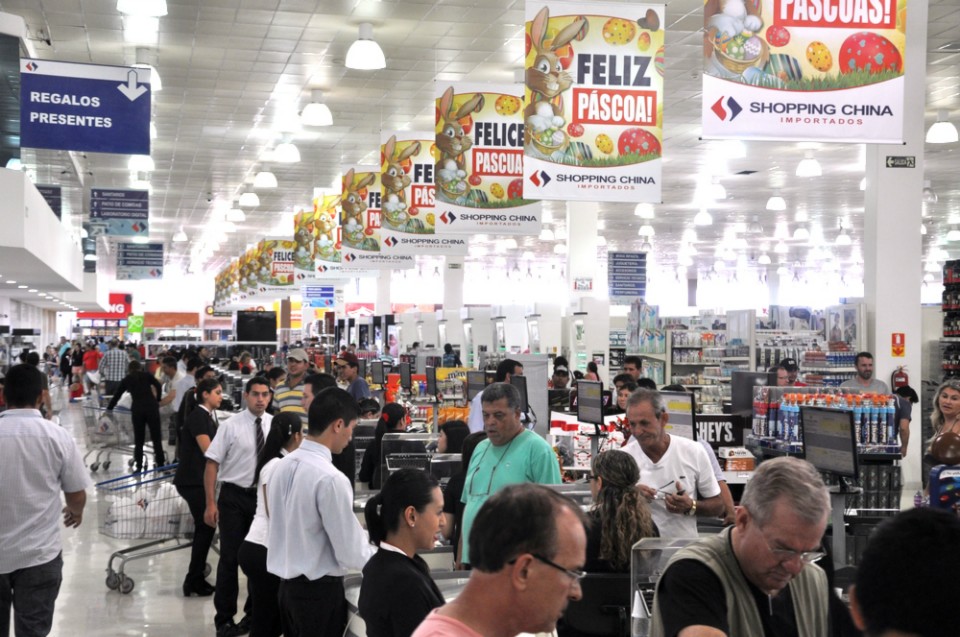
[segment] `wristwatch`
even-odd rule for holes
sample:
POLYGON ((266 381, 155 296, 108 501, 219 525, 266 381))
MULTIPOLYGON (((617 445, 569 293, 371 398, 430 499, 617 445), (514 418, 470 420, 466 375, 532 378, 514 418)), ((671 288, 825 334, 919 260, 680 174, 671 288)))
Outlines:
POLYGON ((686 514, 684 515, 691 516, 696 516, 697 502, 695 499, 692 499, 692 505, 690 509, 684 513, 686 514))

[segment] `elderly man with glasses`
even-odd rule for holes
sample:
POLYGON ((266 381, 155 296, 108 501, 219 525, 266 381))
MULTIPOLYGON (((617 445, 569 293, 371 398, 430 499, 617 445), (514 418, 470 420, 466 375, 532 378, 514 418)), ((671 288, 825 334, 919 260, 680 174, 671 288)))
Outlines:
POLYGON ((811 637, 828 635, 829 592, 826 573, 813 562, 824 556, 821 542, 830 512, 829 494, 820 475, 812 465, 796 458, 784 457, 763 462, 746 487, 733 527, 682 549, 669 562, 658 583, 654 604, 652 636, 704 637, 793 635, 811 637))

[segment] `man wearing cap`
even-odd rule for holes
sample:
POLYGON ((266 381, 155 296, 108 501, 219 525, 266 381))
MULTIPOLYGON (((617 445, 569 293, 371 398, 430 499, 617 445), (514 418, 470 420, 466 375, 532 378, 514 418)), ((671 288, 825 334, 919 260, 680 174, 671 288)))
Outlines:
POLYGON ((359 361, 356 355, 348 351, 345 352, 341 351, 336 360, 335 365, 337 369, 337 374, 341 382, 346 384, 346 391, 358 402, 365 399, 370 398, 370 389, 365 379, 359 376, 359 361))
POLYGON ((780 361, 780 367, 786 370, 788 377, 788 385, 798 387, 804 387, 808 385, 798 380, 799 367, 797 361, 792 358, 785 358, 780 361))
POLYGON ((280 412, 289 411, 299 414, 306 425, 307 413, 302 404, 304 395, 303 384, 304 379, 309 369, 309 357, 305 350, 298 348, 290 350, 287 356, 287 375, 285 381, 275 386, 273 399, 280 412))
POLYGON ((559 365, 554 367, 554 372, 549 384, 549 389, 568 389, 570 376, 569 369, 565 366, 559 365))

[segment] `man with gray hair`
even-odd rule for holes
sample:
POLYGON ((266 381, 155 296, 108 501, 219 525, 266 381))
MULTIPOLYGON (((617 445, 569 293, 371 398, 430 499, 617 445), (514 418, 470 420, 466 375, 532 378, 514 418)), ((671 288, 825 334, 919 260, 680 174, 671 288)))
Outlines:
POLYGON ((663 396, 656 390, 637 389, 627 398, 626 415, 632 438, 622 449, 634 457, 640 470, 640 482, 637 486, 650 503, 651 513, 662 537, 669 538, 685 537, 694 538, 698 536, 696 517, 719 517, 724 511, 721 491, 706 451, 701 445, 691 440, 668 434, 666 428, 669 419, 663 396))
POLYGON ((543 484, 559 484, 561 480, 557 456, 550 445, 539 435, 523 427, 520 418, 520 396, 518 390, 511 384, 501 382, 489 385, 483 391, 481 404, 484 426, 487 438, 476 447, 467 470, 461 500, 465 505, 462 524, 462 553, 459 563, 470 564, 470 534, 473 522, 484 502, 493 494, 507 485, 528 482, 543 484))
POLYGON ((475 519, 475 531, 469 540, 473 571, 465 588, 454 600, 430 613, 414 633, 413 637, 459 637, 479 635, 486 637, 510 637, 522 633, 552 633, 568 602, 582 598, 581 583, 586 550, 585 515, 574 502, 546 487, 530 484, 508 485, 485 501, 475 519))
POLYGON ((829 494, 817 470, 805 461, 788 456, 762 462, 744 491, 734 526, 680 550, 669 562, 658 583, 654 604, 652 636, 702 637, 796 635, 800 637, 816 637, 828 634, 829 592, 826 574, 814 562, 825 555, 821 542, 830 512, 829 494))

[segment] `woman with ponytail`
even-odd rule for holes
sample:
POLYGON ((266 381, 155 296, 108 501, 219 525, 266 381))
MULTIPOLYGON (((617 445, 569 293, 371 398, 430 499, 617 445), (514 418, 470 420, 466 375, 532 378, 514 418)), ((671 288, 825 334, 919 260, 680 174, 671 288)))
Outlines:
POLYGON ((368 500, 364 512, 371 542, 380 548, 365 566, 358 604, 359 612, 365 623, 367 637, 409 637, 420 623, 433 609, 443 605, 444 599, 431 577, 426 562, 415 552, 433 548, 436 536, 443 525, 443 495, 436 479, 426 472, 414 469, 401 469, 387 478, 381 491, 368 500))
POLYGON ((617 450, 608 450, 597 455, 593 460, 590 479, 594 503, 589 515, 592 522, 588 535, 585 570, 589 572, 629 572, 632 545, 644 537, 659 537, 659 532, 652 518, 647 501, 636 486, 640 476, 636 462, 628 453, 617 450))
POLYGON ((252 604, 250 633, 251 637, 279 637, 282 631, 278 597, 280 579, 266 570, 269 508, 266 498, 267 484, 280 458, 297 449, 302 441, 302 421, 300 415, 294 412, 281 412, 273 417, 270 429, 257 459, 254 481, 257 486, 257 508, 248 533, 239 550, 238 559, 239 565, 248 579, 250 596, 252 604))
POLYGON ((382 481, 381 474, 383 470, 381 454, 383 436, 387 433, 404 432, 407 427, 405 407, 397 403, 388 403, 382 410, 375 430, 373 442, 366 449, 361 462, 361 467, 358 477, 359 482, 368 483, 370 489, 379 489, 382 481))

